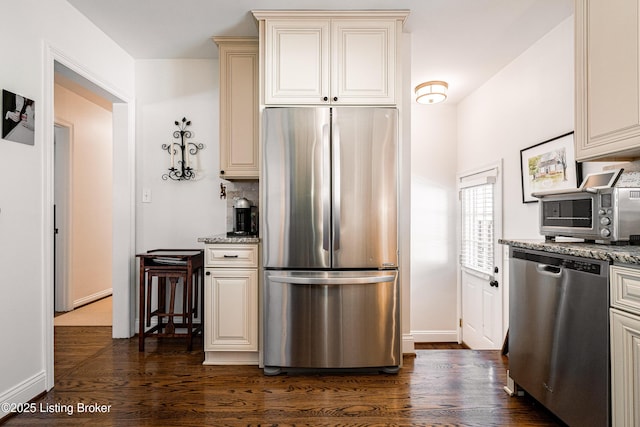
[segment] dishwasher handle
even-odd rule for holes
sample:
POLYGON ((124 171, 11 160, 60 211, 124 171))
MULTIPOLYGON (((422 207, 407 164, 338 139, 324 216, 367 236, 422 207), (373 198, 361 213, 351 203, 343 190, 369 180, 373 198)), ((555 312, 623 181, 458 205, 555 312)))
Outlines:
POLYGON ((562 272, 562 268, 563 267, 546 264, 537 264, 536 269, 539 273, 547 275, 554 277, 560 277, 562 272))

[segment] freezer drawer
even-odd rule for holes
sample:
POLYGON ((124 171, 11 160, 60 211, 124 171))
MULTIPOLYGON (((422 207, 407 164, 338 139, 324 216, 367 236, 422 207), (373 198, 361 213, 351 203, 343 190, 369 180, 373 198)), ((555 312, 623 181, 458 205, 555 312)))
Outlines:
POLYGON ((358 368, 377 367, 393 373, 401 364, 400 298, 397 271, 310 272, 266 270, 264 283, 264 359, 265 373, 278 373, 281 368, 358 368))

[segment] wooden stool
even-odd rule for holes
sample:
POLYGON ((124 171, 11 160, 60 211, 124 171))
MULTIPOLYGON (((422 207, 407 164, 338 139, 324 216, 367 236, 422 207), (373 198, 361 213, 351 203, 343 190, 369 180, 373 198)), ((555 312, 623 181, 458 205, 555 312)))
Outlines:
POLYGON ((204 296, 203 292, 204 278, 204 250, 159 249, 136 255, 140 261, 139 308, 139 351, 144 351, 144 339, 149 336, 166 337, 188 337, 187 351, 192 351, 193 336, 203 333, 204 296), (182 312, 176 312, 175 307, 177 287, 182 282, 182 312), (153 311, 151 303, 155 276, 157 287, 157 308, 153 311), (198 325, 193 323, 194 317, 198 315, 198 305, 200 305, 200 313, 201 321, 198 325), (154 316, 157 320, 157 324, 147 330, 151 325, 151 321, 154 316), (169 301, 167 301, 167 280, 169 284, 169 301), (186 332, 176 332, 177 328, 186 329, 186 332), (175 322, 176 317, 181 320, 175 322))

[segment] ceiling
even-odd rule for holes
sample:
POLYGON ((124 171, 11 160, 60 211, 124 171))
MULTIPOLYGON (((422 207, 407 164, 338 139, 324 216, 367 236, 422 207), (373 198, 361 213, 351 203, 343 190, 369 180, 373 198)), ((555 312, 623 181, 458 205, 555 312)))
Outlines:
POLYGON ((573 14, 573 0, 243 0, 111 0, 107 1, 85 0, 67 0, 70 4, 89 19, 133 57, 139 59, 216 58, 219 52, 211 36, 257 36, 257 26, 250 10, 281 9, 406 9, 411 11, 405 25, 405 32, 411 33, 412 53, 412 87, 425 80, 446 80, 450 85, 448 103, 456 103, 478 87, 561 22, 573 14))

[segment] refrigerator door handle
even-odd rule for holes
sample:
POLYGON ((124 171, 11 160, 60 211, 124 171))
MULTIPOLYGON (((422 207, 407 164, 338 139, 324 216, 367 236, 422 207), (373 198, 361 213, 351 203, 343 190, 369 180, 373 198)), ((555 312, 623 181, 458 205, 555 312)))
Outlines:
POLYGON ((383 275, 385 276, 351 277, 347 278, 343 277, 303 277, 281 276, 269 276, 268 279, 271 282, 306 285, 334 285, 357 284, 365 284, 389 282, 393 282, 395 279, 395 275, 383 275))
POLYGON ((340 219, 341 197, 341 166, 340 162, 341 154, 340 130, 338 124, 334 122, 333 127, 333 148, 332 152, 333 156, 333 204, 333 251, 340 249, 340 219))
POLYGON ((331 181, 330 177, 331 171, 330 157, 331 153, 330 146, 330 133, 329 124, 324 124, 322 130, 322 165, 323 169, 322 178, 322 189, 323 241, 323 250, 330 251, 330 240, 331 226, 330 222, 331 208, 331 181))

